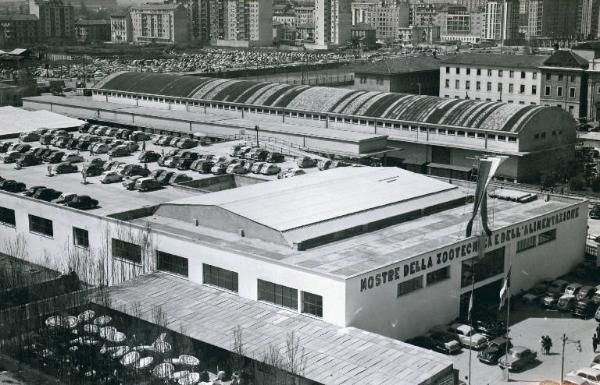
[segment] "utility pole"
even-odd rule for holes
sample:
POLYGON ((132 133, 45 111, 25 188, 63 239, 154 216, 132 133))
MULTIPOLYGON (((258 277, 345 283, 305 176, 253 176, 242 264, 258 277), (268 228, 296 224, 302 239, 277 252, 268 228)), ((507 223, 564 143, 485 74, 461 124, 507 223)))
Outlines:
POLYGON ((577 348, 578 352, 581 352, 581 345, 580 340, 572 340, 567 337, 563 332, 563 334, 561 338, 562 345, 561 362, 561 377, 560 375, 561 382, 560 382, 562 385, 564 378, 564 371, 565 351, 565 346, 568 342, 569 343, 577 344, 577 348))
POLYGON ((260 147, 259 142, 259 126, 257 125, 256 124, 254 128, 256 132, 256 143, 257 147, 260 147))

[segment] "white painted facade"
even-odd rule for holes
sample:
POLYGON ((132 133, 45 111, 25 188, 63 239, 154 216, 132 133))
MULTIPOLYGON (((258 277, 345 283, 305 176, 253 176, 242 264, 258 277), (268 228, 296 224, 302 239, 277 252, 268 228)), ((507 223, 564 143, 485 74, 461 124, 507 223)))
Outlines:
POLYGON ((537 68, 508 68, 500 66, 493 67, 474 65, 466 65, 445 64, 440 67, 440 97, 464 99, 466 98, 485 101, 500 101, 509 103, 528 104, 540 104, 541 86, 541 71, 537 68))

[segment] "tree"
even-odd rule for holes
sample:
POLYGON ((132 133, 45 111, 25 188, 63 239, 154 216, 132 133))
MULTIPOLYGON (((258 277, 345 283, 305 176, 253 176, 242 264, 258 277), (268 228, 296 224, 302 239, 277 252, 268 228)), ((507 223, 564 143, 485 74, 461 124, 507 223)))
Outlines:
POLYGON ((586 181, 581 175, 577 175, 569 180, 569 186, 571 190, 576 191, 580 191, 585 189, 586 185, 586 181))
POLYGON ((592 181, 591 183, 591 187, 593 192, 600 192, 600 176, 596 176, 592 181))

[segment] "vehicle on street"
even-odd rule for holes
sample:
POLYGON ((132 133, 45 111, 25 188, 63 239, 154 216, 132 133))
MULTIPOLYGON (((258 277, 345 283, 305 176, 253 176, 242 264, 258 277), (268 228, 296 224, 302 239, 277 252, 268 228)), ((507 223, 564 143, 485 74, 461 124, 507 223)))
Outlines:
POLYGON ((245 174, 248 172, 247 171, 241 163, 237 163, 239 164, 230 164, 227 168, 225 172, 228 174, 245 174))
POLYGON ((139 150, 139 144, 134 141, 126 141, 122 144, 125 146, 126 146, 129 151, 130 152, 134 152, 139 150))
POLYGON ((260 169, 260 173, 264 175, 277 175, 281 170, 281 168, 275 164, 267 163, 260 169))
POLYGON ((41 157, 30 154, 23 154, 23 156, 15 162, 21 167, 25 167, 38 165, 42 164, 42 159, 41 157))
POLYGON ((495 339, 496 337, 503 336, 506 331, 506 327, 504 321, 498 321, 489 317, 477 317, 473 322, 474 327, 477 331, 485 336, 489 339, 495 339))
POLYGON ((60 151, 54 151, 49 155, 43 158, 43 160, 49 163, 53 164, 61 162, 62 159, 65 154, 64 152, 60 151))
POLYGON ((67 162, 63 162, 54 166, 53 171, 54 173, 59 174, 73 173, 78 171, 78 170, 77 166, 71 163, 67 162))
POLYGON ((597 307, 590 299, 584 298, 585 299, 576 300, 575 304, 572 310, 572 315, 575 317, 585 319, 592 317, 597 309, 597 307))
POLYGON ((449 331, 457 335, 458 339, 462 346, 473 349, 478 350, 483 349, 487 345, 488 339, 484 336, 476 331, 475 329, 468 325, 459 323, 455 323, 450 326, 449 331))
POLYGON ((197 171, 204 174, 210 173, 210 171, 214 163, 208 160, 204 159, 198 159, 194 161, 190 167, 191 170, 197 171))
POLYGON ((548 285, 543 283, 544 282, 539 282, 526 292, 521 298, 525 303, 534 304, 539 304, 548 289, 548 285))
POLYGON ((160 145, 161 146, 168 146, 175 138, 169 135, 165 135, 161 138, 160 138, 156 144, 160 145))
POLYGON ((116 172, 112 171, 107 173, 100 178, 100 182, 104 184, 114 183, 119 182, 123 180, 123 176, 120 174, 116 172))
POLYGON ((189 170, 191 166, 194 162, 194 160, 190 158, 182 158, 177 162, 176 167, 177 169, 182 170, 189 170))
POLYGON ((54 137, 55 136, 49 133, 46 133, 41 136, 39 141, 41 145, 50 145, 52 140, 54 137))
POLYGON ((159 175, 156 179, 161 185, 165 186, 169 184, 169 181, 171 178, 175 173, 174 171, 166 170, 164 172, 159 175))
POLYGON ((270 152, 267 157, 266 160, 267 162, 272 163, 280 163, 285 161, 285 158, 283 154, 276 152, 270 152))
POLYGON ((79 140, 75 138, 70 138, 67 143, 66 146, 67 149, 72 150, 76 150, 78 145, 79 145, 79 140))
POLYGON ((13 143, 14 142, 6 141, 8 142, 4 142, 0 143, 0 153, 6 153, 9 149, 13 143))
POLYGON ((171 176, 168 183, 171 185, 187 182, 192 180, 193 178, 185 174, 178 173, 171 176))
POLYGON ((574 295, 565 294, 558 299, 556 307, 559 311, 570 312, 571 312, 573 308, 575 305, 576 300, 574 295))
POLYGON ((96 154, 103 154, 108 152, 109 151, 109 147, 107 144, 103 143, 95 143, 91 146, 91 150, 96 154))
POLYGON ((103 168, 103 167, 106 162, 106 161, 101 158, 94 158, 88 161, 90 162, 86 163, 90 166, 93 166, 103 168))
POLYGON ((131 177, 126 178, 122 181, 122 185, 128 190, 133 190, 135 186, 135 182, 139 179, 143 177, 142 176, 136 175, 131 177))
POLYGON ((287 170, 282 173, 282 178, 288 178, 296 176, 305 175, 306 173, 304 170, 296 168, 292 168, 287 170))
POLYGON ((0 158, 2 162, 3 163, 7 164, 14 163, 19 159, 20 159, 22 155, 20 152, 16 151, 10 151, 5 154, 0 158))
POLYGON ((33 132, 24 132, 19 135, 19 139, 23 142, 30 142, 39 141, 41 136, 39 133, 33 132))
POLYGON ((600 385, 600 369, 588 367, 584 367, 567 373, 567 376, 570 376, 578 378, 583 379, 587 385, 600 385))
POLYGON ((592 300, 596 305, 600 305, 600 285, 597 285, 595 288, 596 291, 595 292, 593 296, 592 295, 592 300))
POLYGON ((191 139, 187 138, 183 138, 176 143, 176 147, 182 149, 187 149, 196 147, 198 143, 195 141, 191 139))
MULTIPOLYGON (((418 336, 413 338, 406 341, 406 343, 426 349, 435 351, 440 353, 447 354, 453 354, 454 347, 450 348, 443 342, 439 339, 435 340, 429 336, 425 335, 421 335, 423 336, 418 336)), ((457 344, 459 350, 461 346, 457 344)))
POLYGON ((553 280, 548 289, 548 292, 553 293, 561 294, 562 295, 569 284, 567 281, 558 279, 560 280, 553 280))
POLYGON ((156 169, 152 171, 151 170, 150 177, 156 179, 162 174, 167 171, 167 170, 159 168, 160 169, 156 169))
POLYGON ((151 177, 146 177, 144 178, 140 178, 135 181, 134 189, 137 190, 144 192, 145 191, 149 191, 157 189, 161 187, 160 183, 153 178, 151 177))
POLYGON ((511 342, 505 337, 498 337, 488 342, 485 348, 479 352, 477 356, 479 360, 484 363, 494 365, 498 363, 499 358, 505 354, 507 346, 507 344, 510 349, 512 346, 511 342))
POLYGON ((264 162, 257 162, 253 164, 250 171, 253 173, 257 174, 260 173, 261 168, 267 163, 264 162))
POLYGON ((587 285, 582 287, 576 295, 576 299, 578 300, 587 299, 591 299, 594 295, 596 291, 596 288, 592 286, 587 285))
POLYGON ((130 151, 128 150, 127 146, 123 145, 119 145, 115 147, 108 151, 108 155, 112 157, 121 157, 128 156, 130 155, 130 151))
POLYGON ((77 195, 76 193, 68 192, 64 192, 57 198, 52 201, 53 203, 60 204, 65 204, 69 202, 74 199, 77 195))
POLYGON ((530 364, 537 359, 537 353, 533 351, 526 347, 520 346, 516 346, 509 349, 508 354, 504 355, 498 360, 498 364, 500 368, 504 369, 508 369, 510 371, 518 371, 523 370, 526 366, 530 364))
POLYGON ((0 190, 8 191, 9 192, 18 193, 22 192, 26 190, 26 186, 24 183, 13 180, 8 179, 0 182, 0 190))
POLYGON ((567 287, 564 292, 564 295, 569 295, 576 296, 580 290, 580 289, 584 286, 578 283, 570 283, 567 287))
MULTIPOLYGON (((151 138, 151 136, 143 131, 138 131, 135 131, 128 135, 128 139, 130 140, 137 141, 143 141, 150 140, 151 138)), ((127 138, 122 138, 125 139, 127 138)))
POLYGON ((333 162, 332 160, 328 159, 321 159, 320 161, 319 159, 317 166, 320 171, 322 171, 326 170, 330 168, 333 162))
POLYGON ((215 175, 220 175, 225 174, 226 170, 227 170, 228 164, 223 162, 217 162, 219 163, 215 163, 211 169, 211 173, 212 173, 215 175))
POLYGON ((104 171, 102 167, 98 166, 89 165, 87 166, 82 168, 83 171, 86 177, 94 177, 102 175, 103 171, 104 171))
POLYGON ((66 202, 66 206, 78 209, 84 210, 93 209, 97 207, 99 202, 96 200, 86 195, 79 195, 67 203, 66 202))
POLYGON ((155 135, 151 140, 152 143, 156 145, 158 145, 161 140, 166 136, 164 135, 155 135))
POLYGON ((150 171, 146 168, 138 164, 126 164, 120 172, 124 177, 128 177, 132 176, 137 175, 144 177, 146 177, 150 175, 150 171))

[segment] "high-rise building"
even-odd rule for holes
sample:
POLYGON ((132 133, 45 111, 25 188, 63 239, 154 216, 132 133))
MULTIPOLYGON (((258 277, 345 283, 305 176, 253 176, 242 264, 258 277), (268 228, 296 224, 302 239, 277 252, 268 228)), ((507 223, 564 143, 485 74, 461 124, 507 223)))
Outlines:
POLYGON ((468 12, 478 12, 485 8, 486 4, 488 0, 456 0, 456 4, 459 5, 465 6, 468 12))
POLYGON ((315 16, 314 13, 315 9, 313 4, 309 6, 298 6, 294 7, 295 21, 295 25, 303 25, 310 24, 314 25, 315 16))
POLYGON ((231 46, 270 46, 273 42, 273 33, 272 28, 273 10, 271 1, 251 0, 211 0, 209 5, 210 33, 210 39, 218 45, 231 46))
POLYGON ((446 41, 459 41, 467 43, 479 43, 481 39, 482 35, 483 19, 484 13, 480 12, 470 12, 466 6, 460 5, 447 5, 440 9, 436 20, 439 20, 440 32, 440 39, 446 41))
POLYGON ((351 10, 351 0, 315 0, 315 48, 326 48, 330 46, 338 46, 343 45, 350 40, 351 36, 352 17, 351 10))
POLYGON ((164 3, 172 3, 181 4, 186 11, 188 17, 189 31, 189 41, 209 41, 209 0, 169 0, 164 3))
POLYGON ((96 42, 105 42, 111 40, 111 24, 110 20, 78 20, 75 24, 75 30, 76 40, 81 43, 96 42))
POLYGON ((147 4, 130 8, 130 12, 132 24, 132 32, 133 42, 142 43, 149 43, 172 44, 187 42, 189 41, 189 21, 187 13, 184 7, 179 4, 147 4))
POLYGON ((578 30, 580 26, 581 8, 578 1, 568 0, 527 0, 527 9, 528 19, 526 33, 526 37, 530 39, 535 38, 548 38, 557 39, 572 38, 576 37, 578 30))
POLYGON ((491 40, 503 42, 509 42, 518 39, 519 35, 519 3, 515 0, 491 0, 486 3, 484 14, 483 38, 487 40, 491 40))
POLYGON ((579 24, 580 26, 578 32, 582 39, 592 40, 598 38, 600 30, 599 26, 600 22, 600 0, 581 0, 581 10, 579 18, 579 24))
POLYGON ((0 46, 5 47, 34 44, 38 42, 38 18, 34 15, 29 15, 15 14, 13 15, 0 15, 0 46))
POLYGON ((409 17, 410 9, 409 5, 406 1, 396 0, 383 0, 376 2, 354 2, 352 5, 352 21, 353 25, 364 23, 368 24, 376 29, 376 39, 398 39, 398 29, 408 27, 409 23, 409 17))
POLYGON ((37 16, 39 20, 39 29, 40 39, 51 41, 66 41, 73 40, 75 36, 74 19, 74 8, 70 5, 66 5, 60 0, 30 0, 29 5, 30 14, 37 16))
POLYGON ((130 13, 128 11, 126 12, 115 13, 110 16, 111 28, 111 43, 121 44, 131 42, 133 38, 132 35, 132 25, 130 13))

